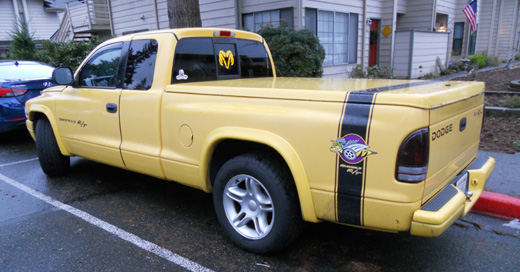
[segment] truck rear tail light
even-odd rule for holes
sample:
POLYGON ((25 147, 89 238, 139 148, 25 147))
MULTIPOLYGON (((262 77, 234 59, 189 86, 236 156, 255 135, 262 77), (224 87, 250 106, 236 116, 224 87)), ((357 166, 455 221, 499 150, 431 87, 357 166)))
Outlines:
POLYGON ((217 37, 235 37, 235 32, 231 31, 216 30, 215 32, 214 30, 214 36, 217 37))
POLYGON ((28 91, 25 89, 16 89, 6 88, 0 87, 0 97, 8 97, 19 96, 24 94, 28 91))
POLYGON ((429 148, 429 128, 423 128, 413 132, 405 138, 400 147, 397 158, 396 173, 396 178, 398 181, 412 183, 418 183, 425 180, 428 168, 429 148))

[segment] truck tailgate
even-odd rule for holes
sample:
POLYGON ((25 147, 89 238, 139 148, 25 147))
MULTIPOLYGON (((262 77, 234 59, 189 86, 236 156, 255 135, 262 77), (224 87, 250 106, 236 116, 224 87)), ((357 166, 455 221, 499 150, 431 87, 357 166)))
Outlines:
POLYGON ((430 110, 430 149, 429 166, 424 195, 423 202, 427 201, 430 198, 473 161, 477 154, 483 119, 484 111, 484 95, 481 94, 447 105, 436 108, 430 110))

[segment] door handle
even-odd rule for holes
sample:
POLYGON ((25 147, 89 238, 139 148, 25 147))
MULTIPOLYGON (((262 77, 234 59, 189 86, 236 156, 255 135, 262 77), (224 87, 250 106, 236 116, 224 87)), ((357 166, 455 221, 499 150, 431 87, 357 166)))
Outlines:
POLYGON ((108 103, 107 105, 106 103, 106 108, 107 112, 112 113, 116 113, 117 111, 117 104, 112 103, 108 103))

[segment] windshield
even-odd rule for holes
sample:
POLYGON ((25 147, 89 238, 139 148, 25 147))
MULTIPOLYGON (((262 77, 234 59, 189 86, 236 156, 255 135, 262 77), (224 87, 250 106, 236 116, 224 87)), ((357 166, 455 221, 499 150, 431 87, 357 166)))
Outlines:
POLYGON ((19 64, 18 66, 14 65, 3 66, 5 65, 0 66, 0 80, 13 81, 17 81, 39 79, 44 79, 51 78, 54 68, 50 66, 43 65, 37 64, 19 64))

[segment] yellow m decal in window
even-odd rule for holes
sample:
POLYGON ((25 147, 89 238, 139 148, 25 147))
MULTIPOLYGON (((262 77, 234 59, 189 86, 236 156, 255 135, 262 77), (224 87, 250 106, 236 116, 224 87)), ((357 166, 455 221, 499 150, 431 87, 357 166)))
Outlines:
POLYGON ((219 62, 220 66, 225 66, 225 67, 228 71, 229 67, 234 65, 234 58, 233 54, 231 50, 227 50, 227 52, 225 52, 222 50, 220 50, 219 55, 219 62))

